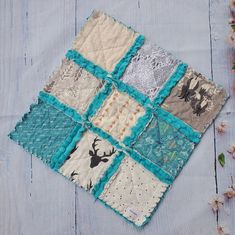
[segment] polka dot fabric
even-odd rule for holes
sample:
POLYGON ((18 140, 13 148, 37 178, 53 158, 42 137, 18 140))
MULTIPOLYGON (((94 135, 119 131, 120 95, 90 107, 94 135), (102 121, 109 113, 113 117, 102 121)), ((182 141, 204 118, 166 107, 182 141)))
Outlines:
POLYGON ((106 185, 103 192, 100 196, 100 199, 104 201, 108 205, 120 213, 129 220, 133 222, 138 226, 142 225, 151 214, 154 209, 159 202, 163 194, 167 190, 168 185, 162 182, 151 173, 144 168, 128 156, 126 156, 123 160, 118 170, 106 185))

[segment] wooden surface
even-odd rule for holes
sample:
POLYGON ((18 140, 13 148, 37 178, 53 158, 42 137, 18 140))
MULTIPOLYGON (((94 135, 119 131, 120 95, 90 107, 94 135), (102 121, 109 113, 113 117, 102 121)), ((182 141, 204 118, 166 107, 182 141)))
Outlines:
POLYGON ((225 204, 225 208, 217 215, 213 214, 208 204, 208 200, 217 192, 222 193, 230 183, 230 176, 235 176, 235 161, 226 155, 226 163, 224 169, 218 164, 216 157, 219 153, 224 152, 230 143, 235 143, 235 100, 231 90, 235 79, 231 72, 232 51, 226 43, 225 39, 228 31, 227 20, 229 16, 228 2, 224 0, 176 0, 120 0, 116 1, 100 0, 50 0, 0 0, 0 154, 0 235, 7 235, 105 235, 132 235, 136 234, 153 235, 210 235, 217 234, 216 229, 217 223, 226 223, 230 229, 230 234, 235 235, 235 200, 225 204), (7 134, 26 111, 41 89, 50 74, 59 64, 62 57, 70 47, 75 35, 84 23, 87 16, 91 14, 92 9, 101 9, 140 32, 152 41, 174 53, 175 55, 218 83, 222 84, 230 93, 231 97, 216 122, 208 130, 186 166, 148 225, 143 230, 138 230, 98 202, 85 192, 49 169, 37 159, 32 157, 18 146, 7 138, 7 134), (221 121, 226 121, 229 126, 227 133, 223 136, 218 136, 214 127, 221 121))

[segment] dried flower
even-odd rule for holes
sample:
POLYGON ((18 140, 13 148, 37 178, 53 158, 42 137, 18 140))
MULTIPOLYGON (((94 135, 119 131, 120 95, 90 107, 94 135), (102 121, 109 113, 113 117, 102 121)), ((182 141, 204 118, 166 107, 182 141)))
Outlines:
POLYGON ((221 122, 216 128, 217 132, 220 134, 224 134, 226 130, 227 124, 225 122, 221 122))
POLYGON ((235 185, 234 185, 230 187, 228 187, 228 189, 224 192, 224 196, 228 199, 232 199, 231 198, 235 197, 235 185))
POLYGON ((235 47, 235 32, 232 30, 231 30, 228 36, 228 42, 234 49, 235 47))
POLYGON ((234 15, 235 11, 235 0, 230 0, 229 6, 230 8, 231 14, 234 15))
POLYGON ((227 151, 233 158, 234 160, 235 158, 235 144, 231 145, 230 145, 229 149, 227 151))
POLYGON ((227 199, 231 199, 231 198, 235 197, 235 185, 233 181, 233 177, 231 175, 231 181, 232 183, 224 193, 224 195, 227 199))
POLYGON ((213 212, 217 212, 223 205, 224 203, 224 199, 217 194, 209 201, 209 204, 211 207, 213 211, 213 212))
POLYGON ((221 235, 229 235, 230 233, 230 232, 226 226, 224 225, 218 225, 217 228, 218 234, 221 235))

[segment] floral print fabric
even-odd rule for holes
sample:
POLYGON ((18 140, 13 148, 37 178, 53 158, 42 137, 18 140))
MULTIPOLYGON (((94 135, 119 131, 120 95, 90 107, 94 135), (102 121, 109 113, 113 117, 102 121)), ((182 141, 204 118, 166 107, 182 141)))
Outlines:
POLYGON ((145 157, 156 164, 174 177, 176 177, 185 163, 188 159, 195 145, 187 139, 183 134, 160 118, 155 115, 145 130, 139 137, 133 146, 133 148, 145 157))

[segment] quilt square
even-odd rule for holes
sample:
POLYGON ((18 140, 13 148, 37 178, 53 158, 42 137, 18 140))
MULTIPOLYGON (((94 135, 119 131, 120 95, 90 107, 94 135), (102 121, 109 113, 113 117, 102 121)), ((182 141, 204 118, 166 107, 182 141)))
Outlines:
POLYGON ((169 53, 165 50, 159 47, 151 45, 147 40, 143 46, 139 49, 127 67, 121 79, 123 82, 135 88, 147 96, 153 101, 165 83, 170 77, 180 63, 180 60, 176 59, 169 53))
POLYGON ((59 170, 60 173, 68 178, 73 182, 84 188, 86 191, 91 191, 93 187, 99 180, 110 165, 118 152, 110 143, 97 135, 90 131, 86 131, 83 135, 81 139, 76 145, 75 147, 68 156, 66 160, 59 170))
POLYGON ((46 164, 50 165, 52 158, 56 152, 75 127, 76 123, 62 112, 49 105, 45 103, 39 99, 37 104, 33 104, 30 108, 30 112, 25 114, 21 122, 17 123, 14 131, 9 134, 10 138, 15 141, 28 151, 33 154, 40 158, 46 164))
POLYGON ((221 109, 227 97, 225 89, 222 88, 215 85, 212 81, 208 80, 201 74, 195 71, 189 67, 183 77, 178 83, 171 91, 170 95, 165 99, 161 106, 163 108, 178 117, 191 126, 196 130, 200 132, 204 132, 211 123, 221 109))
POLYGON ((53 73, 44 89, 44 91, 53 95, 65 104, 73 108, 81 114, 85 112, 89 104, 90 104, 94 97, 103 86, 103 82, 72 61, 68 60, 69 59, 64 59, 59 69, 53 73))
POLYGON ((128 156, 123 159, 119 168, 106 185, 103 192, 99 197, 103 201, 108 205, 138 226, 143 225, 150 216, 152 212, 160 201, 164 193, 167 189, 168 185, 162 182, 157 178, 150 172, 143 167, 128 156))
POLYGON ((154 115, 151 121, 146 128, 133 145, 134 149, 143 156, 159 166, 162 169, 174 177, 176 177, 190 156, 191 153, 194 148, 194 144, 185 137, 182 133, 159 117, 154 115))
POLYGON ((77 51, 83 55, 87 59, 91 61, 95 64, 106 70, 107 72, 111 73, 120 60, 125 56, 129 49, 134 43, 139 34, 122 24, 112 18, 104 13, 98 11, 94 11, 78 35, 73 45, 73 49, 77 51))
POLYGON ((138 119, 145 114, 144 108, 127 94, 120 92, 115 88, 114 88, 110 96, 106 99, 104 103, 93 118, 92 117, 92 122, 98 127, 102 129, 108 133, 115 138, 121 141, 127 136, 131 135, 131 128, 137 123, 138 119))

